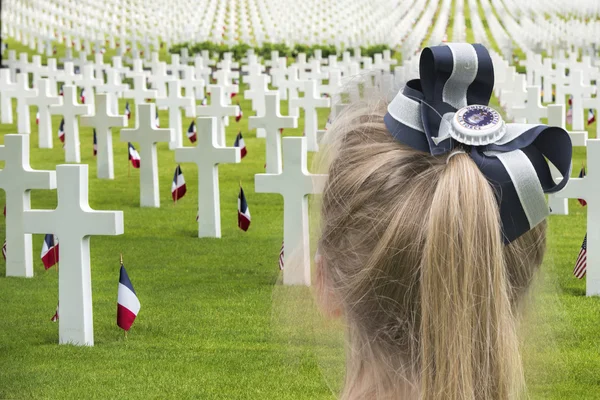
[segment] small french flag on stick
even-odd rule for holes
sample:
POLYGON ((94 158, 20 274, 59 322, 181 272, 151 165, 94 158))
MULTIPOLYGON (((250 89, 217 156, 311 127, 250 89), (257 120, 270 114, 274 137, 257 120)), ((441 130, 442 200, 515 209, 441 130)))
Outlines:
POLYGON ((243 116, 243 112, 241 107, 239 103, 237 103, 236 108, 235 118, 236 122, 239 122, 243 116))
POLYGON ((58 133, 58 137, 61 142, 64 143, 65 139, 64 122, 64 117, 63 117, 59 126, 58 133))
POLYGON ((241 158, 243 158, 247 155, 247 151, 245 143, 242 135, 240 131, 236 137, 234 144, 234 147, 239 147, 240 149, 241 154, 241 158))
POLYGON ((97 139, 96 130, 94 127, 93 132, 93 155, 96 156, 97 154, 97 139))
POLYGON ((133 145, 129 142, 128 144, 129 158, 131 165, 135 168, 140 168, 140 156, 139 154, 133 145))
POLYGON ((56 309, 55 313, 51 319, 52 322, 57 322, 59 318, 59 307, 58 303, 56 309))
POLYGON ((186 185, 184 177, 181 170, 179 164, 176 168, 171 188, 173 201, 176 202, 186 194, 186 185))
POLYGON ((196 128, 195 121, 192 121, 187 131, 187 136, 189 139, 191 143, 195 143, 197 140, 197 133, 196 128))
POLYGON ((251 222, 251 218, 250 213, 244 193, 242 188, 240 185, 240 191, 238 199, 238 227, 244 231, 248 230, 251 222))
POLYGON ((41 258, 45 268, 47 270, 59 262, 59 246, 58 241, 53 234, 46 234, 45 237, 41 253, 41 258))
POLYGON ((82 88, 80 92, 80 102, 83 104, 85 104, 85 89, 82 88))
POLYGON ((128 102, 127 101, 125 107, 125 111, 124 113, 128 120, 131 118, 131 112, 130 107, 128 102))
POLYGON ((123 264, 121 259, 120 276, 118 290, 117 324, 123 330, 128 331, 135 320, 140 309, 140 303, 123 264))
POLYGON ((36 114, 36 124, 39 125, 40 117, 39 111, 37 111, 36 114))

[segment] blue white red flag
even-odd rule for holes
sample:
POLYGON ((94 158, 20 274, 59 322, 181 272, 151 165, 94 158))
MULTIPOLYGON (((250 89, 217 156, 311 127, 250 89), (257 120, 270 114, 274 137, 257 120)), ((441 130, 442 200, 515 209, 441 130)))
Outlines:
POLYGON ((85 104, 85 90, 83 87, 80 92, 80 102, 83 104, 85 104))
POLYGON ((2 247, 2 254, 4 259, 6 260, 7 245, 6 238, 2 247))
POLYGON ((207 104, 207 98, 206 96, 202 99, 201 104, 202 106, 206 106, 207 104))
POLYGON ((191 143, 195 143, 197 140, 197 135, 195 121, 192 121, 188 128, 187 132, 187 136, 189 139, 191 143))
POLYGON ((57 264, 59 261, 59 246, 57 238, 52 234, 46 234, 45 236, 43 245, 41 253, 41 258, 43 263, 46 270, 57 264))
POLYGON ((589 109, 588 112, 588 116, 587 120, 588 126, 596 121, 595 113, 593 109, 589 109))
POLYGON ((36 113, 36 124, 39 125, 40 118, 39 109, 36 113))
POLYGON ((284 243, 282 240, 282 245, 279 256, 279 266, 280 270, 283 270, 284 268, 284 243))
POLYGON ((575 265, 573 273, 578 279, 582 279, 586 274, 587 262, 587 234, 586 234, 579 254, 575 265))
POLYGON ((248 230, 251 222, 251 218, 250 213, 244 193, 242 188, 240 186, 240 192, 238 198, 238 227, 244 231, 248 230))
POLYGON ((140 303, 123 264, 121 264, 118 291, 117 323, 120 328, 128 331, 135 320, 140 309, 140 303))
POLYGON ((185 180, 180 167, 178 164, 175 171, 171 189, 173 201, 176 202, 185 195, 187 190, 185 180))
POLYGON ((59 93, 59 96, 63 96, 64 94, 64 85, 61 85, 59 93))
POLYGON ((239 122, 243 116, 243 112, 241 107, 239 103, 237 103, 236 108, 235 118, 236 122, 239 122))
MULTIPOLYGON (((586 171, 585 166, 583 166, 578 177, 580 178, 584 178, 586 175, 586 171)), ((586 200, 579 198, 578 199, 579 203, 584 207, 588 205, 587 204, 586 200)))
POLYGON ((58 131, 58 137, 61 142, 64 143, 65 139, 64 123, 64 117, 63 117, 60 123, 58 131))
POLYGON ((234 144, 234 147, 238 147, 240 148, 241 158, 243 158, 247 155, 247 151, 245 143, 242 135, 240 131, 236 137, 234 144))
POLYGON ((160 128, 160 123, 158 113, 157 113, 155 117, 154 124, 154 128, 156 129, 160 128))
POLYGON ((140 168, 140 156, 139 154, 133 145, 129 142, 128 144, 129 160, 134 168, 140 168))
POLYGON ((57 322, 59 318, 59 306, 57 303, 57 307, 55 313, 51 319, 52 322, 57 322))
POLYGON ((97 154, 97 139, 96 130, 94 127, 93 132, 93 155, 96 156, 97 154))
POLYGON ((131 118, 131 112, 130 107, 128 102, 127 101, 125 107, 125 111, 124 113, 128 120, 131 118))

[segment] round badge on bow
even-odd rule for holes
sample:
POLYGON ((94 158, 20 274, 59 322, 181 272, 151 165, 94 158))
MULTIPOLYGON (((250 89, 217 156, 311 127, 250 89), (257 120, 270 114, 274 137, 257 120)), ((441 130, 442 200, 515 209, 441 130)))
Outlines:
POLYGON ((568 134, 564 129, 535 124, 508 124, 504 122, 499 112, 488 106, 494 83, 494 74, 492 60, 486 48, 479 44, 450 43, 446 45, 426 48, 422 52, 420 62, 420 79, 409 81, 388 106, 388 112, 384 118, 387 129, 395 139, 418 150, 441 156, 448 153, 458 146, 470 146, 470 156, 494 188, 498 200, 505 244, 511 242, 544 220, 549 213, 544 194, 557 192, 565 186, 570 175, 572 152, 572 144, 568 134), (552 163, 562 175, 560 182, 556 183, 550 172, 548 162, 552 163))

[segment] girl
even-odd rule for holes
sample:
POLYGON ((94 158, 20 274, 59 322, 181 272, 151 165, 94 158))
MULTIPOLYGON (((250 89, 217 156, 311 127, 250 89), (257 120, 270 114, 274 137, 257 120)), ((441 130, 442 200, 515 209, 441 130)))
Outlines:
POLYGON ((452 44, 424 49, 420 61, 420 79, 410 81, 391 103, 354 106, 344 112, 328 131, 327 168, 329 176, 323 195, 321 214, 322 230, 316 262, 316 285, 319 304, 327 316, 343 316, 347 328, 348 346, 343 399, 517 399, 526 394, 515 326, 519 305, 544 257, 547 208, 543 194, 562 190, 570 174, 571 146, 568 134, 562 129, 539 125, 505 124, 499 114, 488 105, 494 82, 492 60, 482 45, 452 44), (547 159, 559 170, 563 177, 557 185, 551 177, 547 159))

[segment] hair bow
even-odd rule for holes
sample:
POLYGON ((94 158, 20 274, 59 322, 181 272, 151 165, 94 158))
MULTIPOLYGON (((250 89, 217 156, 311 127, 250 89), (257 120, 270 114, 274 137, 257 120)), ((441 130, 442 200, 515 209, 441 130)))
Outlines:
POLYGON ((488 106, 494 83, 494 74, 492 60, 486 48, 479 44, 452 43, 442 46, 429 47, 423 50, 420 60, 420 79, 411 80, 389 105, 384 121, 388 130, 395 139, 418 150, 428 152, 433 155, 444 155, 458 146, 466 148, 475 163, 493 187, 499 206, 505 243, 510 243, 545 219, 550 214, 543 193, 553 193, 562 189, 568 181, 571 170, 572 148, 570 137, 564 129, 536 124, 505 124, 498 112, 488 106), (551 174, 548 162, 552 163, 563 176, 557 184, 551 174))

